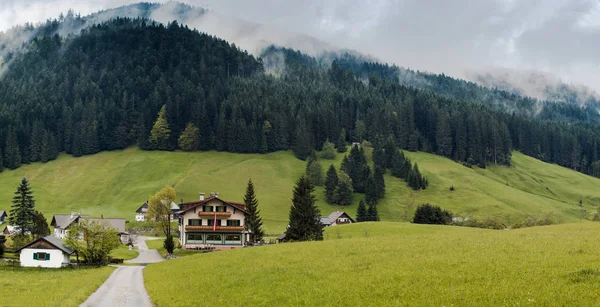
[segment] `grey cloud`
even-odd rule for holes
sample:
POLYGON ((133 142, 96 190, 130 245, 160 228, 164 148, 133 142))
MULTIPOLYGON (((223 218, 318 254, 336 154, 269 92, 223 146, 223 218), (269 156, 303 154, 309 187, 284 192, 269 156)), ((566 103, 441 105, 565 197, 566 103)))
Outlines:
MULTIPOLYGON (((532 79, 519 77, 511 81, 506 71, 515 69, 539 75, 559 76, 545 79, 584 84, 600 92, 600 79, 597 72, 600 67, 600 40, 600 3, 596 0, 456 0, 452 1, 416 0, 330 0, 326 1, 278 0, 188 0, 182 2, 209 9, 211 12, 187 23, 200 30, 223 37, 252 52, 270 42, 306 49, 305 51, 314 54, 333 47, 349 48, 401 66, 478 80, 481 74, 494 74, 502 70, 495 78, 503 78, 508 83, 532 79)), ((0 29, 5 29, 17 23, 43 20, 71 8, 83 14, 138 1, 120 0, 99 1, 53 0, 5 1, 0 4, 0 29)), ((152 17, 166 23, 171 17, 168 8, 152 17)))

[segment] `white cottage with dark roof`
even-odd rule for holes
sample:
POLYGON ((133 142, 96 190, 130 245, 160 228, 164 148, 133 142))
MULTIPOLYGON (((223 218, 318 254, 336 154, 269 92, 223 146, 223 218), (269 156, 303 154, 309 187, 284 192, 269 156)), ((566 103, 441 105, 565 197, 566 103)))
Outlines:
POLYGON ((70 262, 70 256, 76 252, 74 250, 64 245, 60 239, 50 235, 36 240, 24 246, 16 251, 16 252, 20 253, 20 263, 22 267, 31 267, 58 268, 68 265, 70 262))

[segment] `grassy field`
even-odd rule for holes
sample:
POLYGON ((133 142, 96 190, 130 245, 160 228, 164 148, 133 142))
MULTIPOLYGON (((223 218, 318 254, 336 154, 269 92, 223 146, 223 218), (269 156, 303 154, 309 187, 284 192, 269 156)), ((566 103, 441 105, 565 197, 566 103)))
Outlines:
POLYGON ((115 268, 107 267, 89 269, 48 269, 26 268, 12 268, 0 266, 0 305, 5 306, 77 306, 88 298, 109 276, 115 268))
MULTIPOLYGON (((4 200, 2 209, 7 210, 13 194, 23 175, 29 177, 37 202, 37 207, 50 219, 53 214, 75 212, 96 216, 134 218, 136 209, 152 194, 166 185, 173 185, 178 193, 177 198, 189 201, 197 199, 199 192, 219 192, 223 199, 241 202, 248 178, 254 180, 267 235, 282 233, 287 223, 294 182, 304 170, 305 163, 295 158, 291 152, 279 152, 262 155, 215 152, 146 152, 133 148, 120 151, 106 152, 78 158, 62 155, 56 161, 26 165, 16 170, 0 172, 0 193, 4 200)), ((508 213, 514 220, 525 213, 536 216, 544 212, 554 212, 560 222, 578 221, 584 208, 590 212, 600 205, 600 180, 554 165, 547 164, 514 152, 513 167, 492 167, 484 170, 468 168, 441 157, 423 153, 407 153, 429 179, 430 189, 413 193, 402 181, 386 175, 387 194, 378 207, 382 219, 388 221, 402 221, 411 217, 417 204, 427 201, 464 215, 499 216, 508 221, 508 213), (583 199, 583 208, 578 206, 579 199, 583 199), (456 191, 449 191, 450 186, 454 186, 456 191)), ((323 216, 339 209, 355 214, 360 195, 355 195, 353 205, 342 208, 325 204, 322 187, 316 193, 323 216)), ((325 170, 331 162, 339 167, 342 155, 338 154, 335 161, 322 161, 325 170)))
POLYGON ((182 306, 218 304, 264 306, 286 305, 319 306, 361 306, 365 305, 422 306, 596 306, 600 298, 597 288, 600 282, 600 223, 587 222, 502 231, 446 226, 433 226, 380 222, 331 227, 327 229, 326 240, 322 242, 290 243, 197 255, 149 265, 144 271, 145 285, 153 302, 158 306, 182 306), (219 284, 219 289, 233 289, 212 292, 199 298, 196 294, 197 288, 207 284, 219 284), (163 278, 174 271, 179 273, 177 280, 163 278), (181 288, 181 280, 187 280, 187 287, 181 288))
POLYGON ((117 249, 113 250, 110 254, 111 257, 126 260, 128 260, 136 258, 139 254, 138 250, 137 252, 137 247, 134 247, 131 251, 128 246, 120 245, 117 249))

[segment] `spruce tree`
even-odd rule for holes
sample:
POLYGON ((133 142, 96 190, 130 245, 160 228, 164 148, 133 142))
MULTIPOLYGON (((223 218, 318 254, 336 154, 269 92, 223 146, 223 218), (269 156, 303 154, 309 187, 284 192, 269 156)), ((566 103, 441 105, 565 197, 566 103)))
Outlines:
POLYGON ((315 204, 314 187, 308 178, 304 175, 297 180, 293 193, 292 206, 290 210, 289 223, 286 233, 286 238, 293 241, 323 240, 323 226, 320 220, 320 211, 315 204))
POLYGON ((371 176, 367 179, 365 187, 365 199, 366 201, 369 205, 376 204, 378 200, 376 183, 375 182, 374 178, 371 176))
POLYGON ((199 149, 200 145, 200 132, 198 128, 194 125, 192 123, 188 123, 185 130, 183 131, 178 140, 178 144, 180 148, 184 151, 195 151, 199 149))
POLYGON ((331 164, 327 172, 325 182, 325 194, 326 200, 329 204, 333 204, 336 202, 335 195, 336 190, 338 185, 338 177, 337 172, 333 164, 331 164))
POLYGON ((347 150, 346 145, 347 147, 346 140, 346 134, 345 129, 342 128, 339 136, 336 142, 337 151, 341 153, 346 152, 347 150))
POLYGON ((368 221, 368 219, 367 215, 368 215, 364 199, 361 199, 359 203, 359 205, 357 209, 357 213, 356 220, 357 222, 361 222, 368 221))
POLYGON ((370 221, 379 221, 379 218, 376 204, 370 204, 367 211, 367 220, 370 221))
POLYGON ((398 151, 396 143, 394 137, 391 135, 389 135, 384 145, 383 149, 385 157, 384 166, 387 168, 392 168, 393 166, 394 156, 398 151))
POLYGON ((250 230, 251 234, 251 242, 256 242, 261 241, 264 235, 264 232, 262 228, 262 219, 260 216, 260 210, 258 210, 258 201, 256 198, 255 192, 254 185, 251 179, 248 182, 244 198, 244 202, 246 205, 246 210, 248 214, 245 220, 245 224, 246 230, 250 230))
POLYGON ((157 118, 152 127, 150 135, 149 142, 154 149, 163 150, 167 150, 169 147, 169 143, 168 145, 171 130, 167 121, 167 116, 166 105, 163 105, 160 110, 157 118))
POLYGON ((352 202, 352 195, 353 191, 352 182, 351 178, 343 171, 339 173, 338 180, 338 185, 336 189, 335 195, 336 203, 342 206, 349 206, 352 202))
POLYGON ((296 157, 301 160, 306 160, 311 153, 312 148, 311 147, 310 135, 302 125, 298 125, 296 128, 294 148, 293 149, 296 157))
POLYGON ((4 151, 4 157, 3 161, 5 167, 12 170, 18 168, 21 164, 21 156, 17 139, 16 133, 14 129, 9 129, 6 136, 4 151))
POLYGON ((351 167, 350 165, 350 161, 347 155, 345 155, 343 159, 341 164, 340 171, 347 173, 349 172, 351 167))
POLYGON ((33 197, 33 193, 30 188, 28 180, 24 177, 23 177, 20 185, 18 186, 12 201, 12 205, 9 216, 9 223, 17 228, 17 235, 23 238, 27 232, 31 231, 34 221, 35 213, 34 209, 35 205, 35 201, 33 197))
POLYGON ((375 182, 376 192, 377 198, 380 199, 384 197, 385 195, 385 184, 384 173, 385 171, 380 167, 375 167, 375 171, 373 175, 373 178, 375 182))

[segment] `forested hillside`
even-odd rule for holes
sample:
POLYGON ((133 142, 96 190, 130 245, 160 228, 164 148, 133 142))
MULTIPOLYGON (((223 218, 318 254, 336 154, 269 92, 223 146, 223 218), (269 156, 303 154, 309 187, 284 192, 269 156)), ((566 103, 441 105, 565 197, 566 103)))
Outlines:
MULTIPOLYGON (((58 36, 61 21, 49 22, 23 50, 9 55, 0 87, 0 135, 4 141, 2 156, 4 166, 13 169, 24 163, 52 160, 62 151, 78 156, 135 145, 146 150, 215 150, 245 153, 261 153, 294 148, 297 157, 305 159, 313 149, 320 149, 327 139, 339 145, 365 139, 371 141, 375 148, 381 148, 390 136, 399 147, 411 151, 425 151, 483 167, 489 164, 509 164, 512 149, 516 149, 532 156, 586 173, 600 175, 599 148, 600 133, 594 124, 579 122, 543 121, 523 114, 506 112, 467 97, 451 97, 404 85, 371 72, 367 83, 341 60, 324 67, 308 56, 295 52, 296 59, 285 57, 285 73, 278 78, 263 74, 263 59, 257 59, 223 40, 197 32, 175 22, 165 26, 145 19, 116 19, 81 30, 80 35, 58 36)), ((453 88, 447 83, 452 91, 466 95, 460 88, 453 88)))

